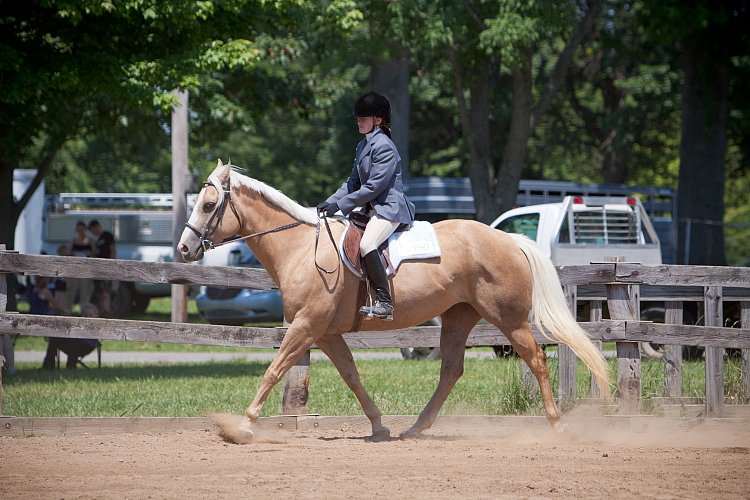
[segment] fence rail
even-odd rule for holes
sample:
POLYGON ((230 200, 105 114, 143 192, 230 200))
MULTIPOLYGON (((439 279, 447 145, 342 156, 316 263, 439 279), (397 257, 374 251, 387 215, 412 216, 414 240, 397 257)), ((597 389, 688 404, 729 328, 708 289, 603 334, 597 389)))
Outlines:
MULTIPOLYGON (((579 323, 594 341, 616 342, 618 363, 618 399, 623 413, 639 413, 641 405, 640 356, 638 342, 649 342, 667 345, 666 366, 667 398, 681 398, 681 345, 706 347, 706 408, 709 416, 723 415, 723 348, 743 349, 742 363, 744 395, 750 398, 750 269, 725 267, 644 265, 625 263, 603 263, 586 266, 563 266, 558 272, 571 308, 574 312, 582 300, 591 303, 591 322, 579 323), (675 294, 660 292, 650 296, 665 302, 666 324, 639 320, 640 286, 686 287, 690 290, 675 294), (733 292, 729 300, 739 301, 741 312, 740 329, 721 326, 724 286, 733 292), (685 300, 703 301, 707 326, 682 325, 682 305, 685 300), (602 288, 595 297, 585 293, 578 297, 579 286, 582 291, 593 285, 602 288), (604 299, 611 319, 601 320, 604 299)), ((202 344, 256 348, 275 348, 281 344, 286 328, 262 328, 53 316, 40 316, 5 312, 7 288, 4 279, 0 279, 0 334, 202 344)), ((54 277, 67 277, 260 289, 276 288, 266 271, 257 269, 88 258, 29 255, 0 251, 0 274, 17 273, 54 277)), ((420 326, 401 330, 345 334, 344 338, 352 349, 378 348, 438 347, 440 327, 420 326)), ((558 363, 559 395, 560 402, 575 399, 575 356, 564 346, 560 346, 558 363)), ((510 344, 501 332, 491 325, 477 325, 469 337, 468 346, 495 346, 510 344)), ((289 387, 292 381, 288 378, 283 413, 290 414, 306 412, 306 387, 289 387)), ((535 329, 534 336, 542 344, 552 344, 535 329)), ((300 367, 309 370, 309 361, 303 357, 300 367)), ((291 379, 299 381, 309 379, 298 374, 291 379)))

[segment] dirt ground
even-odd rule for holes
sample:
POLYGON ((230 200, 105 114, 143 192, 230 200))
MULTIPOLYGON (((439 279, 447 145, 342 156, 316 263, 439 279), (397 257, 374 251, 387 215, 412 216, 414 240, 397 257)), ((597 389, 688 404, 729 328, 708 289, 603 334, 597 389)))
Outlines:
MULTIPOLYGON (((628 424, 584 419, 568 419, 568 430, 562 434, 523 419, 483 423, 474 420, 467 427, 439 421, 423 440, 368 443, 366 423, 346 423, 301 430, 259 430, 252 444, 238 445, 224 442, 213 428, 99 435, 94 433, 66 436, 0 437, 0 498, 329 498, 661 498, 750 498, 750 420, 647 420, 628 424)), ((413 418, 395 417, 385 421, 395 435, 411 425, 413 418)))

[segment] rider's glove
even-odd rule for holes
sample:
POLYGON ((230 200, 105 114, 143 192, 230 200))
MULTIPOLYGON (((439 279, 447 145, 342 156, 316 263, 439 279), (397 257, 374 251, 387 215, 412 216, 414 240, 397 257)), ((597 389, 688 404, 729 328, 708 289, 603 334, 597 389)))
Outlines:
POLYGON ((337 203, 331 203, 323 202, 317 206, 318 214, 326 217, 330 217, 334 215, 339 209, 337 203))

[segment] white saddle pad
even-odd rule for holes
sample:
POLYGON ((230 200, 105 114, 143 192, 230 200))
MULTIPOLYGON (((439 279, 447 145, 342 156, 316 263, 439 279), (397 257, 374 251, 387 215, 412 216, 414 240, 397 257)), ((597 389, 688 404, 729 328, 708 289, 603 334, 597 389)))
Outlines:
MULTIPOLYGON (((389 255, 393 268, 386 271, 390 275, 394 274, 402 261, 434 258, 441 256, 440 246, 433 225, 425 221, 415 221, 409 230, 397 232, 391 235, 388 240, 389 255)), ((339 246, 342 259, 350 270, 358 277, 362 274, 353 267, 343 253, 343 235, 339 242, 339 246)))

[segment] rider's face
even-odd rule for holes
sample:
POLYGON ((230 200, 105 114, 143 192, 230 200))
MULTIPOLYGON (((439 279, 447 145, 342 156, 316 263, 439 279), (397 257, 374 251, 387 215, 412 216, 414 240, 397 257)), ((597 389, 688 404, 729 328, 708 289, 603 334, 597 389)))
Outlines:
POLYGON ((357 117, 357 121, 358 129, 359 133, 364 134, 370 133, 373 129, 375 125, 379 126, 382 119, 378 117, 369 116, 367 117, 357 117))

